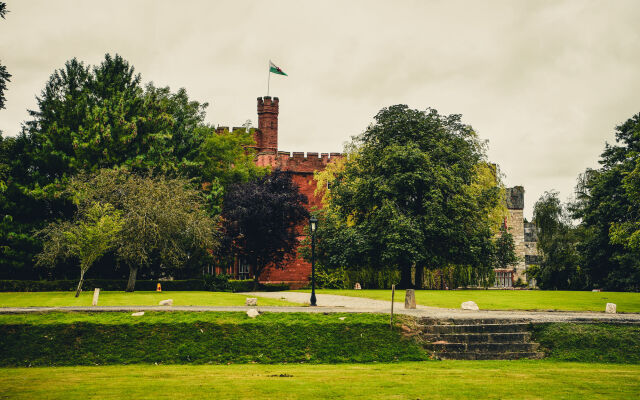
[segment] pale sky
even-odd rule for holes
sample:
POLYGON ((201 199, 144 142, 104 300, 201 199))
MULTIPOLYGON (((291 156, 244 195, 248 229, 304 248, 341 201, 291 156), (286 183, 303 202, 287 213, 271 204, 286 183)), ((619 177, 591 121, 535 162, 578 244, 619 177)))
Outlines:
POLYGON ((303 1, 182 1, 5 0, 9 13, 0 23, 0 59, 13 76, 6 93, 6 110, 0 110, 0 128, 8 137, 17 134, 49 76, 73 56, 89 64, 99 63, 106 52, 122 54, 142 75, 143 82, 153 81, 157 86, 184 87, 192 99, 210 103, 206 120, 216 125, 239 126, 249 118, 257 126, 256 97, 266 95, 268 59, 272 60, 290 76, 271 76, 271 95, 280 97, 279 146, 282 151, 338 152, 351 136, 362 132, 381 108, 400 103, 419 109, 432 107, 444 114, 459 114, 489 142, 489 159, 500 165, 507 185, 525 186, 525 216, 531 217, 533 205, 545 190, 558 189, 565 200, 572 195, 577 176, 588 167, 594 167, 606 141, 614 141, 614 127, 640 111, 640 1, 303 1))

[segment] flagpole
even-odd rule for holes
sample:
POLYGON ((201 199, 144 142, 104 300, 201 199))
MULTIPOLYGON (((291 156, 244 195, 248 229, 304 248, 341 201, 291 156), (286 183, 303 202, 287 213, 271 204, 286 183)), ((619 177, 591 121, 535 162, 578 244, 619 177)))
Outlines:
POLYGON ((268 73, 268 87, 267 96, 269 96, 270 86, 270 79, 271 71, 270 73, 270 68, 269 66, 268 73))

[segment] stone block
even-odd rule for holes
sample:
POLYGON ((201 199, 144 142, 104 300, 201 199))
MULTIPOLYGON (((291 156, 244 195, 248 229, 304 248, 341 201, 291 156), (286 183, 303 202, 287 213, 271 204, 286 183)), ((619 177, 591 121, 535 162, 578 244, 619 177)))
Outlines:
POLYGON ((146 313, 144 312, 136 312, 134 313, 133 313, 130 315, 136 317, 141 316, 142 316, 146 313))
POLYGON ((246 298, 245 306, 257 306, 257 298, 246 298))
POLYGON ((248 317, 253 318, 257 317, 259 314, 259 312, 255 309, 251 309, 246 312, 246 313, 248 317))
POLYGON ((617 307, 615 303, 607 303, 606 306, 605 312, 615 314, 617 311, 617 307))
POLYGON ((97 306, 98 302, 99 295, 100 291, 100 288, 95 288, 92 302, 92 306, 97 306))
POLYGON ((173 301, 172 299, 169 299, 165 300, 161 300, 159 303, 160 306, 171 306, 173 305, 173 301))
POLYGON ((466 301, 461 304, 461 308, 464 310, 480 311, 478 306, 475 302, 471 301, 466 301))
POLYGON ((415 289, 408 289, 406 290, 405 299, 405 309, 416 309, 415 289))

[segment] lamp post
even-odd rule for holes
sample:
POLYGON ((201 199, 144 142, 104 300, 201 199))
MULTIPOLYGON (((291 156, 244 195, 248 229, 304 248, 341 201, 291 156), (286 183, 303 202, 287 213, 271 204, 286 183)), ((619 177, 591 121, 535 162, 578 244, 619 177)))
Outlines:
POLYGON ((310 225, 310 230, 312 238, 312 255, 311 259, 312 267, 312 291, 310 301, 310 306, 316 306, 315 283, 315 233, 317 226, 318 221, 316 217, 312 216, 309 221, 310 225))

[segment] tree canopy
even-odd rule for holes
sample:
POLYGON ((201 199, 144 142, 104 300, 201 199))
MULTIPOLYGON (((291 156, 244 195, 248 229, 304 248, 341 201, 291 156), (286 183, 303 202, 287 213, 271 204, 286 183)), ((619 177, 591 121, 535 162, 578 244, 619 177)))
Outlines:
MULTIPOLYGON (((479 269, 491 267, 493 225, 489 216, 499 205, 501 200, 495 170, 491 185, 485 185, 483 165, 487 165, 484 146, 471 127, 462 123, 460 115, 442 116, 432 109, 422 111, 410 109, 403 104, 382 109, 377 115, 374 123, 352 141, 349 150, 350 155, 342 170, 335 171, 328 198, 330 216, 328 220, 336 220, 340 227, 331 232, 338 232, 345 243, 362 244, 356 250, 359 254, 347 257, 359 265, 367 265, 376 268, 395 268, 401 271, 401 284, 406 287, 411 285, 411 266, 417 266, 416 276, 421 276, 422 268, 437 268, 451 264, 472 266, 479 269)), ((318 247, 323 248, 323 240, 318 240, 318 247)), ((329 251, 326 241, 323 252, 329 251)))
MULTIPOLYGON (((205 122, 206 104, 190 99, 183 88, 173 92, 167 87, 157 87, 150 83, 143 87, 141 76, 122 56, 107 54, 99 65, 89 66, 76 59, 70 60, 52 74, 37 99, 38 107, 30 112, 30 119, 16 138, 0 138, 0 266, 0 277, 27 276, 42 278, 43 272, 33 269, 32 257, 40 250, 40 241, 31 234, 57 219, 71 219, 77 210, 66 194, 69 181, 79 174, 94 173, 102 169, 124 169, 141 176, 185 177, 198 184, 207 202, 207 210, 210 217, 219 216, 224 192, 232 183, 243 182, 264 175, 268 169, 256 167, 253 162, 253 153, 244 149, 254 143, 251 131, 218 134, 213 126, 205 122)), ((59 274, 65 272, 57 269, 47 271, 44 275, 59 274)))
POLYGON ((217 221, 206 214, 205 200, 201 192, 195 188, 193 183, 183 178, 168 178, 164 176, 140 176, 125 170, 115 170, 103 169, 92 175, 80 175, 71 181, 69 188, 75 202, 80 210, 97 203, 109 204, 121 214, 123 225, 115 246, 118 259, 130 269, 127 291, 133 291, 138 269, 155 266, 155 276, 161 277, 167 268, 180 268, 191 258, 206 256, 207 252, 215 249, 218 243, 217 221))
POLYGON ((580 241, 578 245, 583 269, 590 278, 593 286, 606 288, 610 290, 640 290, 640 249, 637 245, 640 222, 639 182, 640 144, 640 114, 636 114, 625 122, 615 128, 616 144, 607 144, 600 158, 601 169, 588 169, 580 178, 576 189, 577 197, 572 207, 573 217, 580 220, 580 241))
POLYGON ((264 268, 271 264, 277 267, 286 257, 291 256, 298 244, 298 235, 297 226, 308 218, 308 213, 304 206, 307 200, 298 190, 289 173, 277 170, 254 181, 233 185, 225 196, 222 216, 224 221, 224 244, 221 248, 224 252, 230 252, 244 258, 255 268, 254 275, 256 282, 264 268))

